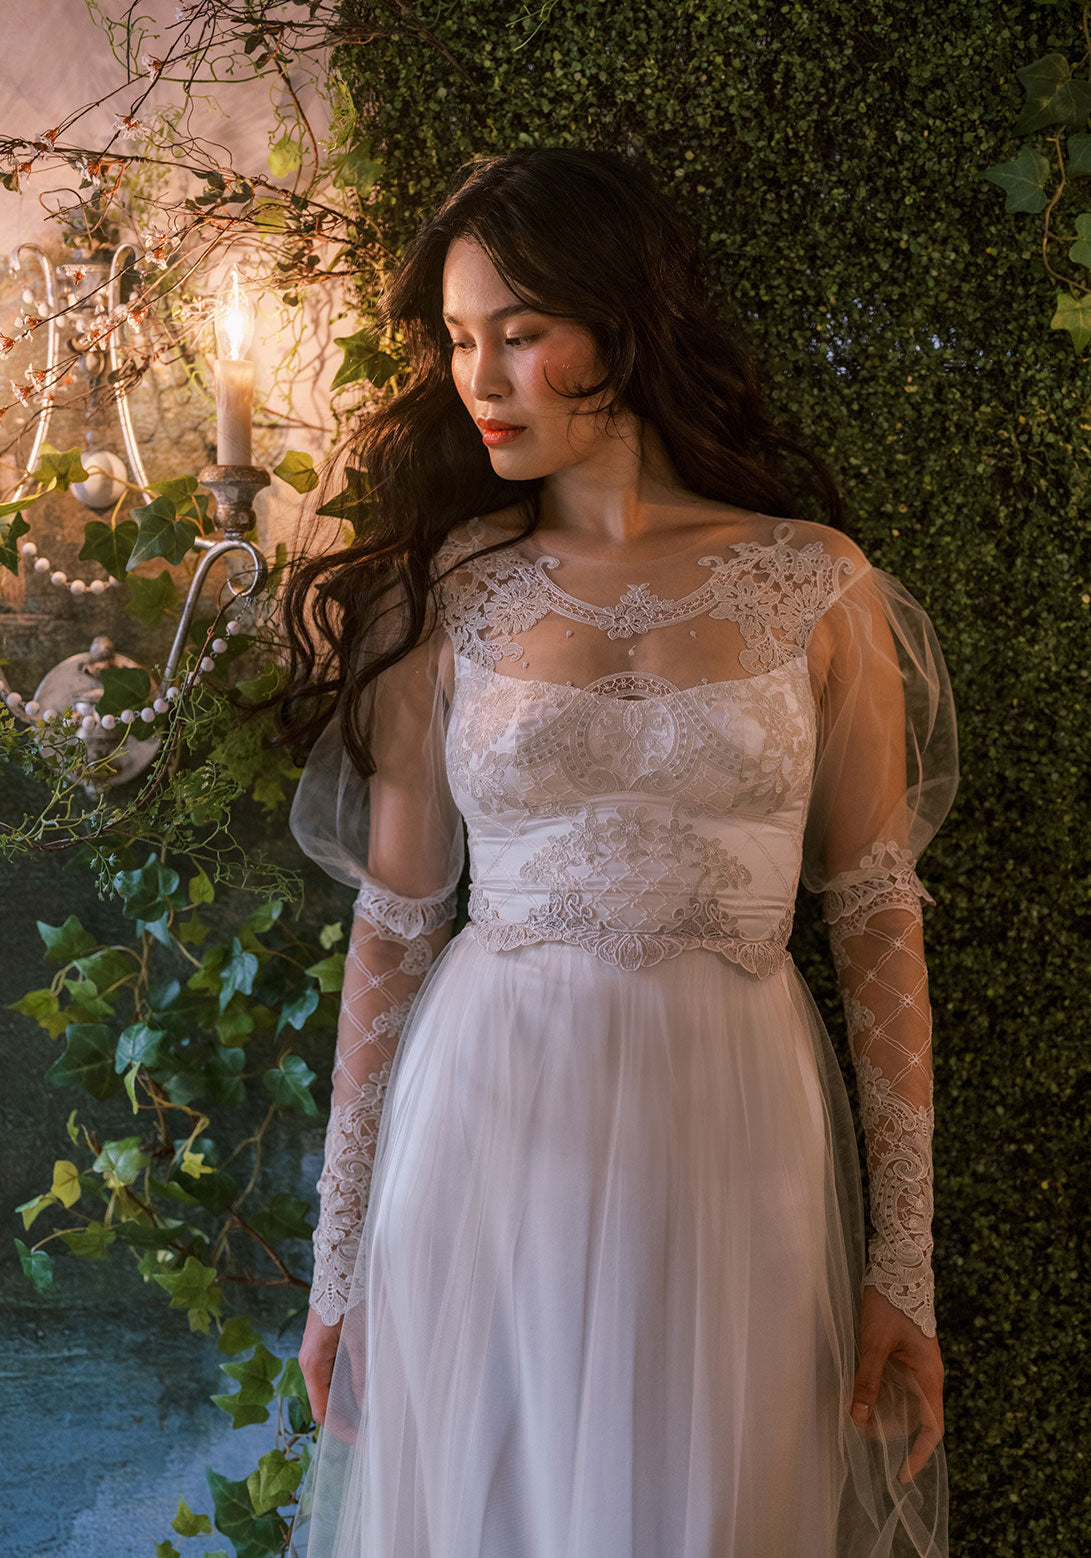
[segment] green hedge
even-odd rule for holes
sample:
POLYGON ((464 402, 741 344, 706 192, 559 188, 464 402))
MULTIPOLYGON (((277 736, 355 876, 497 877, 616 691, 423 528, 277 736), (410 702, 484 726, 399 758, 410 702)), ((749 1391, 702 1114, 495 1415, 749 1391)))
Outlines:
MULTIPOLYGON (((963 782, 955 810, 922 866, 937 905, 926 913, 935 1019, 938 1308, 947 1375, 947 1448, 952 1486, 952 1553, 1060 1558, 1087 1552, 1086 1319, 1087 1250, 1077 1218, 1091 1198, 1084 1099, 1089 1073, 1080 1036, 1088 909, 1078 784, 1087 737, 1086 373, 1065 333, 1049 329, 1054 290, 1040 263, 1040 218, 1009 215, 983 170, 1020 150, 1012 129, 1023 95, 1014 72, 1054 49, 1080 60, 1081 10, 1071 6, 825 0, 817 6, 744 0, 622 0, 499 8, 458 0, 419 0, 415 14, 432 36, 398 23, 407 9, 385 6, 394 34, 356 50, 345 66, 366 135, 384 169, 373 211, 391 247, 401 246, 464 159, 533 143, 640 148, 696 221, 714 261, 719 304, 743 320, 769 374, 773 404, 840 472, 853 533, 873 561, 897 575, 932 612, 949 663, 960 713, 963 782)), ((832 973, 812 903, 802 903, 793 950, 847 1059, 832 973)), ((1053 222, 1072 232, 1079 198, 1053 222)))

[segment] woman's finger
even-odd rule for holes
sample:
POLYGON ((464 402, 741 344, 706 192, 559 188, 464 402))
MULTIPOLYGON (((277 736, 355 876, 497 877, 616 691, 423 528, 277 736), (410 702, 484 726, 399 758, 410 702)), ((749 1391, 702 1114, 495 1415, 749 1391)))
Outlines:
POLYGON ((871 1342, 865 1339, 862 1345, 861 1358, 854 1382, 850 1414, 857 1426, 874 1434, 873 1420, 880 1387, 889 1351, 888 1347, 880 1342, 871 1342))

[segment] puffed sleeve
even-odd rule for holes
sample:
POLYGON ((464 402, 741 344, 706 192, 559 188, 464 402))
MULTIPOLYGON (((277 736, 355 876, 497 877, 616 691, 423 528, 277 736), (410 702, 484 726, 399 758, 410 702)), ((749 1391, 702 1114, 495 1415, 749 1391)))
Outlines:
MULTIPOLYGON (((369 733, 374 772, 365 780, 346 751, 336 714, 308 757, 293 803, 289 826, 301 848, 335 878, 357 887, 338 1028, 331 1105, 320 1194, 311 1305, 326 1324, 334 1324, 345 1312, 363 1224, 385 1090, 401 1031, 427 971, 450 934, 463 858, 462 824, 447 783, 444 748, 448 710, 445 683, 446 636, 438 626, 421 643, 365 687, 362 718, 369 733)), ((388 604, 364 653, 379 656, 395 637, 400 617, 396 606, 388 604)))
POLYGON ((958 776, 956 720, 949 678, 935 631, 926 610, 895 578, 867 562, 854 547, 840 593, 816 626, 808 653, 819 690, 817 754, 804 844, 803 885, 821 896, 846 1015, 867 1151, 872 1231, 865 1280, 913 1318, 927 1336, 935 1333, 932 1257, 932 1018, 923 937, 922 902, 934 903, 916 872, 918 859, 951 807, 958 776))

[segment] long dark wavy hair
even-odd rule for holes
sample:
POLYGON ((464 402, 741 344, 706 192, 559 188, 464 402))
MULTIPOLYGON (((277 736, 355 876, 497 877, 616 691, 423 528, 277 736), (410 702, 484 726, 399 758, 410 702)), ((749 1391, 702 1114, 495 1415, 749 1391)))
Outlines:
POLYGON ((360 696, 369 682, 418 644, 433 622, 433 561, 449 532, 472 517, 518 504, 528 536, 538 524, 541 479, 517 482, 499 477, 452 380, 449 334, 442 318, 442 274, 448 247, 459 237, 479 244, 513 294, 538 311, 578 320, 593 336, 603 369, 600 380, 569 393, 600 396, 607 416, 625 411, 654 424, 685 487, 703 497, 757 512, 790 518, 799 502, 781 469, 786 455, 803 461, 803 487, 819 494, 835 527, 842 522, 842 503, 836 480, 822 460, 777 425, 767 413, 756 360, 736 328, 728 328, 711 310, 695 237, 681 213, 657 186, 649 164, 632 156, 573 148, 541 147, 494 156, 464 165, 440 208, 412 239, 383 297, 379 321, 402 331, 413 373, 404 388, 366 415, 354 437, 350 463, 359 473, 350 507, 355 539, 347 548, 294 561, 282 597, 289 673, 279 709, 281 740, 304 750, 336 709, 351 758, 366 776, 373 769, 360 696), (403 604, 403 631, 384 654, 367 658, 360 653, 390 586, 403 604))

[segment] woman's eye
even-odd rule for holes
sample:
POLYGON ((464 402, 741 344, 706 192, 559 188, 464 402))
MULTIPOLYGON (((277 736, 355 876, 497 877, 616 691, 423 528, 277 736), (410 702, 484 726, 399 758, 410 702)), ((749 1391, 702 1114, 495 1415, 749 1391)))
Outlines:
POLYGON ((538 338, 534 335, 528 335, 526 336, 505 338, 507 345, 518 346, 530 344, 538 338))

